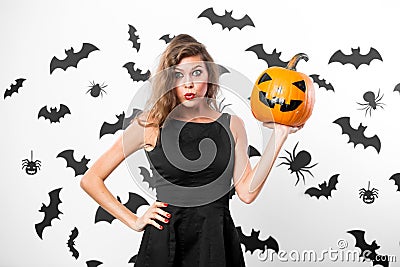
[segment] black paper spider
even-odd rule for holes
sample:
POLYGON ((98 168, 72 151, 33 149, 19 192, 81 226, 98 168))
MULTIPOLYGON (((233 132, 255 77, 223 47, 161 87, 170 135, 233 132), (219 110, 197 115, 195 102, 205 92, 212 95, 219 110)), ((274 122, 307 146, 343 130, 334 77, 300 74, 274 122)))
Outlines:
POLYGON ((368 183, 368 189, 366 190, 363 188, 359 190, 359 194, 360 198, 362 198, 364 203, 369 204, 373 203, 375 200, 375 198, 378 198, 378 192, 379 190, 375 188, 372 188, 370 191, 370 180, 368 183))
POLYGON ((37 160, 33 161, 33 152, 31 149, 31 160, 26 159, 22 160, 22 169, 26 168, 25 169, 26 173, 29 175, 33 175, 37 173, 38 169, 40 169, 41 165, 41 161, 39 160, 37 160))
POLYGON ((302 172, 303 171, 307 172, 313 177, 312 173, 308 170, 318 164, 318 163, 313 164, 312 166, 308 166, 311 161, 311 156, 309 152, 302 150, 297 155, 295 150, 296 150, 298 143, 298 141, 294 148, 292 153, 288 152, 289 151, 285 150, 289 155, 290 158, 284 157, 278 157, 284 159, 288 162, 283 162, 278 165, 278 166, 283 165, 289 165, 288 171, 290 169, 291 173, 295 172, 297 177, 296 185, 298 184, 300 177, 299 179, 299 174, 301 175, 304 183, 305 183, 305 178, 302 172))
POLYGON ((224 104, 222 103, 226 100, 225 96, 221 101, 218 106, 218 108, 220 111, 221 112, 227 107, 233 104, 224 104))
POLYGON ((367 103, 360 103, 358 102, 356 103, 363 107, 358 110, 365 110, 365 117, 367 114, 369 110, 369 114, 371 117, 371 113, 372 109, 374 110, 378 107, 382 108, 383 110, 383 105, 385 105, 386 104, 379 102, 382 100, 383 96, 383 93, 381 97, 380 95, 380 89, 378 90, 378 94, 376 97, 375 94, 371 91, 366 91, 368 92, 364 93, 363 98, 366 102, 367 103))
POLYGON ((102 89, 108 86, 103 84, 101 85, 97 84, 99 83, 91 82, 89 83, 91 83, 90 88, 86 93, 89 93, 90 91, 91 96, 96 97, 100 96, 99 95, 103 96, 103 92, 106 93, 106 91, 102 89))

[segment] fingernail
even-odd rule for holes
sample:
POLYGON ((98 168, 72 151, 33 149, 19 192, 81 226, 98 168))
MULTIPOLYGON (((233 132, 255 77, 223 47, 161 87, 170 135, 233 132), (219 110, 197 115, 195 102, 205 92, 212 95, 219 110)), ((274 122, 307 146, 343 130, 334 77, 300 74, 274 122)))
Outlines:
POLYGON ((160 226, 159 229, 162 230, 163 228, 163 226, 160 226))
POLYGON ((171 214, 166 214, 166 215, 169 219, 171 216, 171 214))
POLYGON ((165 222, 168 223, 170 221, 167 219, 165 219, 165 222))
POLYGON ((164 206, 167 207, 169 205, 166 203, 164 203, 164 206))

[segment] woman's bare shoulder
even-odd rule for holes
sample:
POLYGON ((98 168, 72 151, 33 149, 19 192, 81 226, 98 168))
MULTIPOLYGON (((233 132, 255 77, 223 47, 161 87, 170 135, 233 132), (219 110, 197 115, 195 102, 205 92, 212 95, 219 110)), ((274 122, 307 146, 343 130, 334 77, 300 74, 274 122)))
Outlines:
POLYGON ((233 114, 231 115, 230 128, 232 133, 234 137, 235 141, 239 138, 247 137, 246 136, 246 134, 244 122, 242 118, 237 115, 233 114))
POLYGON ((140 129, 141 132, 140 137, 141 135, 143 141, 142 146, 145 150, 151 150, 156 144, 159 132, 159 128, 158 124, 154 119, 150 119, 148 113, 141 113, 136 117, 132 123, 136 125, 136 127, 140 129))
POLYGON ((235 128, 238 127, 244 127, 244 122, 242 118, 235 114, 231 114, 231 125, 235 126, 235 128))
POLYGON ((156 120, 151 118, 149 115, 149 112, 141 112, 141 113, 137 115, 134 119, 135 120, 141 125, 144 127, 144 126, 151 127, 158 127, 158 124, 156 120))

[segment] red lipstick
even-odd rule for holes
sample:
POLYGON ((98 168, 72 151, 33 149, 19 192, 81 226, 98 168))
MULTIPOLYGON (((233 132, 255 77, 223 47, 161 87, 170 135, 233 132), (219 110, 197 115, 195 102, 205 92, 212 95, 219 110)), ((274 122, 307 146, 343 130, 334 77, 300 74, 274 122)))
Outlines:
POLYGON ((184 95, 186 100, 190 100, 194 98, 195 96, 195 94, 193 93, 187 93, 184 95))

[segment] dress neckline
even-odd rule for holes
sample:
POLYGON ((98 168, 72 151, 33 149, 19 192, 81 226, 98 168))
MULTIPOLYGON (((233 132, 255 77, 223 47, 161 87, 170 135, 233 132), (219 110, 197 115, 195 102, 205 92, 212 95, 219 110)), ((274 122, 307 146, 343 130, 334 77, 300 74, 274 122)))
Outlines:
POLYGON ((177 119, 171 117, 171 121, 172 120, 182 123, 200 124, 204 124, 205 125, 214 123, 220 120, 222 117, 224 113, 220 113, 222 114, 216 119, 208 122, 199 122, 189 121, 185 121, 177 119))

